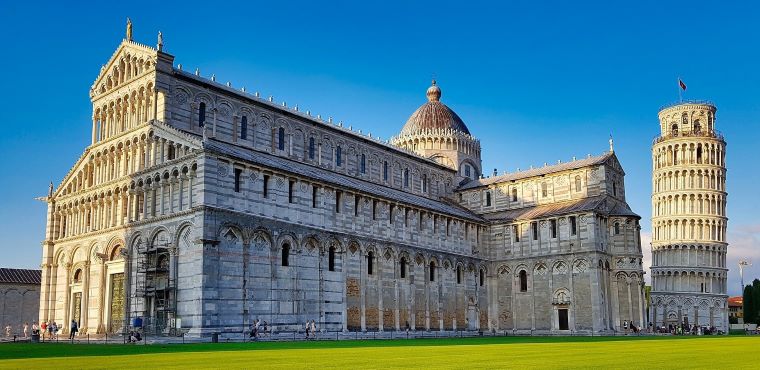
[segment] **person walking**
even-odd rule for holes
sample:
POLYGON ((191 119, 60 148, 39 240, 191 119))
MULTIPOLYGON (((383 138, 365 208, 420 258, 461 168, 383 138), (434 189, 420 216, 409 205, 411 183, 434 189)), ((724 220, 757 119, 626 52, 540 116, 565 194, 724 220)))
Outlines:
POLYGON ((28 322, 25 322, 23 326, 23 334, 24 338, 28 338, 28 334, 29 326, 28 322))
POLYGON ((313 338, 316 339, 316 327, 315 322, 313 319, 311 322, 311 329, 310 327, 312 334, 313 338))
POLYGON ((307 339, 308 341, 309 337, 310 325, 308 320, 307 319, 305 326, 305 339, 307 339))
POLYGON ((69 339, 73 341, 73 340, 76 335, 78 331, 77 321, 73 320, 71 322, 70 330, 70 334, 69 339))

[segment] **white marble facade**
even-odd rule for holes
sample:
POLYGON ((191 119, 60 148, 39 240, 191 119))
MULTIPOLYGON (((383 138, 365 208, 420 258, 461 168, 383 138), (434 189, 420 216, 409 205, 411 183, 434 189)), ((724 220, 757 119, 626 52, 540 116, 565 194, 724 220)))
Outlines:
POLYGON ((256 319, 266 320, 276 332, 300 329, 306 320, 315 320, 321 330, 491 330, 523 332, 583 333, 620 331, 624 321, 645 325, 638 216, 625 204, 624 173, 613 151, 594 157, 500 176, 482 177, 479 143, 456 114, 440 102, 441 92, 435 84, 428 91, 428 103, 410 118, 401 134, 389 143, 351 130, 332 121, 185 71, 159 46, 153 49, 127 38, 121 43, 92 86, 92 141, 63 181, 49 191, 40 317, 65 323, 78 318, 83 333, 117 331, 139 316, 151 331, 204 336, 212 332, 240 332, 256 319))
POLYGON ((716 107, 710 103, 698 102, 686 102, 663 108, 659 113, 661 133, 653 143, 652 262, 651 322, 661 328, 683 324, 715 327, 724 332, 728 331, 727 278, 726 254, 728 246, 726 235, 727 226, 726 205, 727 200, 725 159, 726 143, 722 135, 715 128, 716 107))

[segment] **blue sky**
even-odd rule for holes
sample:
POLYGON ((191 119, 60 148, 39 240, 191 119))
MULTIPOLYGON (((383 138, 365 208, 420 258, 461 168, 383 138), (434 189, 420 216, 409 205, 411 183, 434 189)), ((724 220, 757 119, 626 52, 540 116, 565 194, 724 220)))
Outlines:
POLYGON ((650 141, 658 133, 657 112, 660 106, 676 101, 678 75, 689 85, 684 98, 712 100, 718 106, 717 127, 728 138, 729 292, 738 293, 737 257, 751 257, 758 263, 744 275, 760 277, 760 199, 754 189, 759 182, 756 145, 760 136, 760 47, 760 10, 755 2, 574 2, 515 1, 500 5, 481 2, 304 2, 179 3, 135 1, 127 7, 104 3, 64 3, 3 2, 0 6, 0 38, 4 56, 0 58, 3 86, 0 93, 4 115, 0 140, 0 180, 5 198, 0 213, 0 266, 37 268, 40 261, 46 206, 33 198, 46 194, 48 182, 59 183, 90 141, 91 107, 87 93, 102 64, 107 61, 123 37, 126 16, 133 18, 135 41, 155 45, 158 30, 164 33, 165 47, 187 71, 200 68, 201 74, 241 87, 343 122, 386 139, 398 132, 410 114, 425 101, 424 92, 434 74, 443 92, 442 101, 456 111, 481 140, 485 172, 523 169, 605 151, 610 133, 614 135, 616 151, 625 169, 628 202, 642 216, 643 236, 648 239, 650 224, 650 141))

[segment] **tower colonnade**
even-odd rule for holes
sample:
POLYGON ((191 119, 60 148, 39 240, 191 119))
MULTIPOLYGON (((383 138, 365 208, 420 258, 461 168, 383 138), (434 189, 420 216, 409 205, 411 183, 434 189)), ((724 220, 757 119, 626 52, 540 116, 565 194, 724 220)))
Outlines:
POLYGON ((726 206, 727 199, 725 158, 726 142, 714 126, 716 107, 708 102, 684 102, 664 108, 659 113, 661 133, 653 142, 652 155, 653 167, 652 188, 652 297, 651 322, 658 326, 694 325, 715 327, 727 332, 727 304, 726 231, 727 227, 726 206))

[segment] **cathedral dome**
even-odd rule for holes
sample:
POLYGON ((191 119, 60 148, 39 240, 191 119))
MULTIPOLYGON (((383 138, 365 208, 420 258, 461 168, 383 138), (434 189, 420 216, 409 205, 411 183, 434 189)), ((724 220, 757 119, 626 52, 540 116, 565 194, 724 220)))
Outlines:
POLYGON ((452 110, 444 104, 440 102, 441 90, 436 84, 434 79, 426 94, 429 101, 420 107, 410 116, 400 133, 401 136, 422 133, 429 129, 438 130, 436 129, 444 130, 449 129, 461 132, 469 135, 470 133, 462 119, 452 110))

